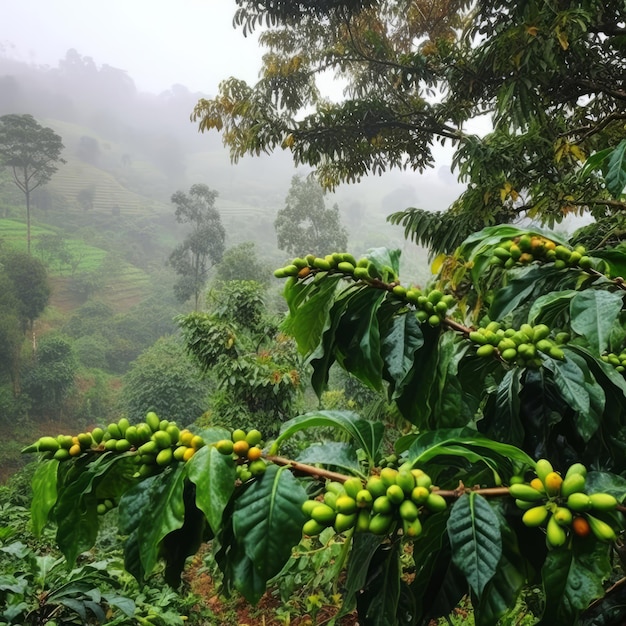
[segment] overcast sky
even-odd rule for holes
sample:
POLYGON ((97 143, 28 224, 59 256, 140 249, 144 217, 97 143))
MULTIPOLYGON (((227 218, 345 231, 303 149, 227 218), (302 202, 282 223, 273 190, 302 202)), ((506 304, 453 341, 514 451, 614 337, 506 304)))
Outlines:
POLYGON ((0 0, 0 53, 31 63, 55 66, 69 48, 75 48, 81 55, 92 57, 97 66, 107 64, 126 71, 140 91, 159 93, 177 83, 185 85, 193 92, 215 93, 220 80, 232 76, 255 82, 260 64, 260 51, 253 37, 246 38, 231 26, 236 7, 233 0, 0 0))

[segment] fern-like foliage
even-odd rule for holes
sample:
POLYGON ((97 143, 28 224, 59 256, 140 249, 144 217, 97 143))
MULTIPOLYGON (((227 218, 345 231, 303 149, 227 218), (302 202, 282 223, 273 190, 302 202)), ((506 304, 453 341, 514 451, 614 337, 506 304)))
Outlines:
POLYGON ((462 243, 469 234, 483 227, 482 219, 466 213, 449 210, 441 212, 432 212, 414 207, 390 214, 386 220, 392 224, 403 226, 405 238, 427 248, 432 259, 439 253, 449 254, 462 243))

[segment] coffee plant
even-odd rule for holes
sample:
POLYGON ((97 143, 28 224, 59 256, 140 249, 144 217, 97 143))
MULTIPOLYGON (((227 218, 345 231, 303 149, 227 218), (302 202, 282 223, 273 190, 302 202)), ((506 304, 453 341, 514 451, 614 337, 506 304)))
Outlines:
POLYGON ((492 625, 511 615, 526 590, 539 590, 538 624, 604 626, 626 621, 624 579, 610 587, 621 553, 626 491, 626 384, 623 365, 626 342, 624 306, 626 248, 584 250, 553 234, 507 226, 490 227, 469 237, 452 255, 434 259, 432 280, 421 286, 399 281, 399 252, 375 248, 360 260, 347 253, 297 258, 274 274, 286 280, 284 295, 290 309, 282 330, 292 336, 310 366, 312 388, 321 396, 335 363, 374 391, 383 393, 411 426, 386 450, 384 424, 347 411, 316 411, 288 419, 272 441, 257 430, 210 428, 197 432, 150 412, 140 424, 123 419, 85 433, 43 437, 26 449, 43 457, 33 478, 32 524, 39 533, 48 521, 56 523, 56 541, 70 564, 96 541, 99 516, 116 507, 125 544, 125 568, 142 582, 163 562, 168 582, 177 586, 186 558, 210 540, 226 591, 236 589, 254 604, 287 563, 303 537, 334 536, 343 548, 332 564, 343 593, 340 616, 357 610, 359 623, 377 626, 421 624, 450 612, 464 597, 471 600, 476 625, 492 625), (337 433, 336 440, 312 444, 292 459, 282 455, 289 439, 308 430, 337 433))

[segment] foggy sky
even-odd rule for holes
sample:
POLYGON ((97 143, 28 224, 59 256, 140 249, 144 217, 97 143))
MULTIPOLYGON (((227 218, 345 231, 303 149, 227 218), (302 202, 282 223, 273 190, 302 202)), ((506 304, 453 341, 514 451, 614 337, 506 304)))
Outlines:
MULTIPOLYGON (((159 94, 176 84, 182 84, 192 91, 215 96, 220 81, 233 76, 253 83, 257 81, 263 50, 257 45, 256 36, 244 37, 241 31, 233 27, 232 20, 237 7, 233 0, 0 0, 0 54, 32 64, 56 67, 69 49, 74 48, 82 57, 91 57, 98 68, 106 64, 127 72, 139 91, 159 94)), ((433 148, 437 163, 437 167, 422 174, 393 171, 384 176, 392 186, 408 185, 415 190, 417 203, 428 209, 444 209, 459 194, 460 186, 449 170, 451 151, 436 144, 433 148)), ((336 99, 341 99, 341 88, 328 77, 320 85, 325 94, 336 99)), ((350 194, 354 189, 350 186, 342 186, 342 191, 350 194)), ((372 177, 370 184, 377 184, 378 177, 372 177)))
POLYGON ((92 57, 97 66, 107 64, 126 71, 139 90, 158 94, 176 84, 184 84, 190 91, 214 94, 220 81, 232 75, 255 83, 260 65, 260 54, 255 37, 245 37, 231 26, 236 7, 233 0, 0 0, 0 53, 33 64, 55 66, 71 47, 84 56, 92 57))

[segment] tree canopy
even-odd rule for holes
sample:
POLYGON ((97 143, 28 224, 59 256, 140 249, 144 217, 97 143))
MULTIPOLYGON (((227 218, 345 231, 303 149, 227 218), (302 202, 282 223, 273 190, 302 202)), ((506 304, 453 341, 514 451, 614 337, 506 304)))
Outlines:
POLYGON ((278 247, 290 254, 295 255, 305 250, 321 254, 329 254, 337 250, 346 249, 348 239, 346 229, 341 225, 339 209, 336 204, 331 208, 326 207, 323 188, 315 180, 294 176, 283 208, 278 211, 274 224, 277 236, 278 247))
POLYGON ((12 282, 18 303, 18 308, 17 312, 20 318, 23 333, 38 318, 47 305, 51 294, 51 289, 45 267, 41 261, 24 253, 12 251, 0 255, 0 268, 12 282))
POLYGON ((58 164, 66 162, 61 157, 64 146, 60 137, 51 128, 43 127, 30 115, 9 114, 0 117, 0 165, 10 168, 13 176, 13 181, 24 194, 26 203, 27 217, 27 244, 29 255, 31 242, 30 229, 30 213, 31 193, 35 190, 49 181, 58 168, 58 164))
POLYGON ((172 203, 176 205, 175 217, 178 222, 191 224, 192 230, 181 244, 176 247, 169 257, 169 263, 180 277, 174 286, 175 294, 182 303, 193 297, 195 309, 198 308, 199 295, 206 282, 210 268, 221 261, 224 251, 225 232, 219 212, 215 209, 214 204, 218 194, 203 184, 195 184, 190 189, 189 194, 179 191, 172 196, 172 203))
POLYGON ((621 1, 582 0, 554 5, 536 0, 520 3, 509 0, 470 3, 462 0, 422 1, 333 0, 301 3, 239 0, 235 21, 245 34, 263 26, 258 40, 267 50, 262 60, 261 79, 253 86, 233 77, 223 82, 216 98, 200 100, 192 115, 202 130, 219 130, 235 161, 244 155, 289 148, 296 163, 310 165, 326 189, 395 167, 420 171, 434 164, 433 147, 439 143, 454 147, 453 165, 467 189, 443 216, 415 209, 394 214, 390 220, 406 226, 408 235, 436 250, 451 250, 474 229, 527 216, 552 226, 569 214, 589 211, 597 221, 610 221, 626 207, 622 194, 626 181, 626 142, 624 135, 626 9, 621 1), (317 79, 330 71, 345 83, 345 98, 335 103, 321 96, 317 79), (481 137, 467 129, 470 121, 486 114, 491 119, 492 131, 481 137))

